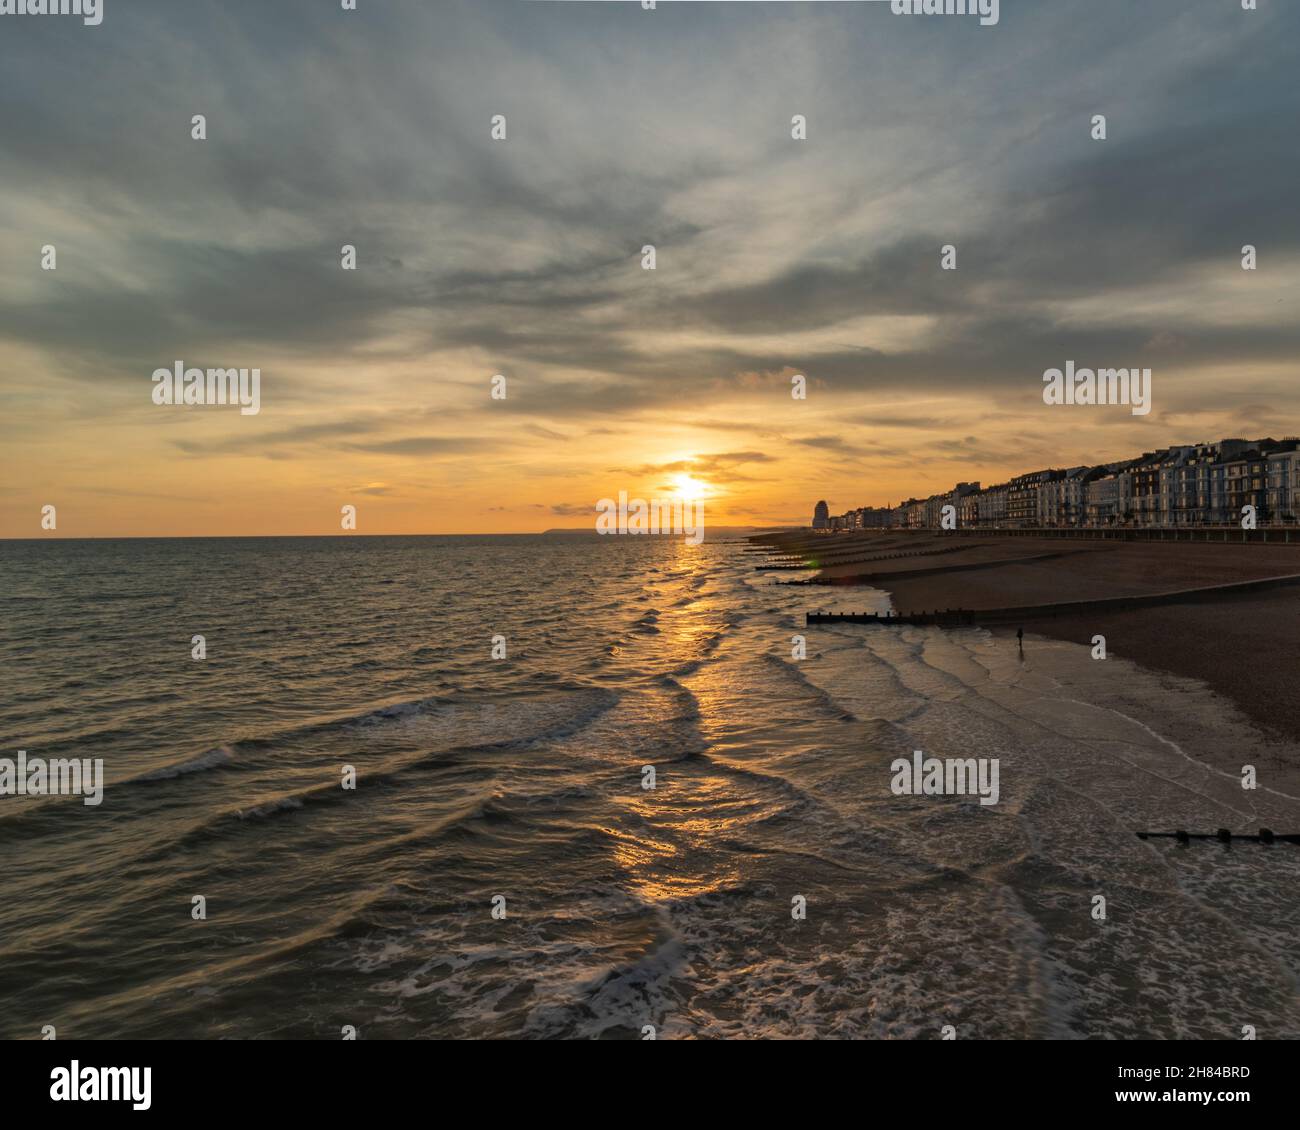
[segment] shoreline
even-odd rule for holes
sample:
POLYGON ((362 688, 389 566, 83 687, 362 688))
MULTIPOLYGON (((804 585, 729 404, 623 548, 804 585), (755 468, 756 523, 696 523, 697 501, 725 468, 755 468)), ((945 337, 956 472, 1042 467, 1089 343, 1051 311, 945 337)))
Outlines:
MULTIPOLYGON (((999 639, 1012 638, 1020 627, 1028 636, 1077 644, 1092 650, 1094 636, 1104 636, 1108 658, 1127 660, 1179 680, 1194 680, 1226 699, 1264 739, 1272 769, 1293 778, 1288 793, 1300 785, 1300 700, 1293 693, 1291 669, 1300 651, 1300 585, 1277 579, 1300 574, 1300 546, 1146 541, 1146 542, 1079 542, 1065 549, 1059 539, 998 535, 965 539, 958 549, 942 533, 872 532, 859 539, 847 534, 839 544, 806 546, 798 536, 763 538, 766 549, 795 554, 814 564, 809 549, 816 550, 817 583, 838 586, 867 586, 887 592, 895 611, 962 609, 977 613, 977 623, 999 639), (994 621, 980 624, 979 612, 992 613, 994 621)), ((1244 759, 1225 750, 1237 773, 1244 759)))

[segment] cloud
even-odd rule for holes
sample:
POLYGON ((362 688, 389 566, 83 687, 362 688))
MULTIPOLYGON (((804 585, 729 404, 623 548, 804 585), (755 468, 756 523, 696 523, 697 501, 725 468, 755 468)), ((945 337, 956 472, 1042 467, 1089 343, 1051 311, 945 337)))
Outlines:
POLYGON ((409 436, 396 439, 346 445, 355 450, 365 451, 388 455, 409 456, 422 456, 449 453, 480 452, 487 446, 469 437, 409 436))
POLYGON ((0 134, 7 190, 0 206, 0 361, 17 408, 0 416, 0 438, 37 477, 78 452, 70 425, 96 421, 149 470, 181 451, 192 469, 218 454, 303 464, 302 481, 399 482, 388 466, 439 468, 428 480, 462 495, 469 480, 500 497, 533 476, 555 475, 562 498, 615 463, 650 479, 682 471, 753 496, 815 460, 860 479, 862 463, 923 475, 911 432, 941 461, 1016 461, 1137 439, 1145 448, 1185 437, 1176 428, 1248 427, 1256 405, 1276 434, 1300 430, 1299 154, 1290 137, 1300 104, 1291 55, 1297 16, 1281 4, 1246 15, 1216 0, 1186 0, 1175 19, 1159 4, 1021 5, 996 28, 891 17, 885 5, 663 5, 653 18, 632 20, 626 5, 519 4, 513 0, 395 0, 350 20, 311 0, 200 6, 143 0, 110 12, 93 36, 66 20, 11 21, 0 44, 0 134), (1144 424, 1116 423, 1104 436, 1042 413, 1040 373, 1067 360, 1154 368, 1156 409, 1144 424), (263 416, 237 424, 218 414, 149 414, 148 375, 175 362, 263 368, 263 416), (789 374, 808 375, 809 401, 790 401, 789 374), (808 115, 809 141, 789 139, 791 113, 808 115), (58 271, 38 270, 37 249, 57 245, 58 271), (1259 246, 1260 271, 1239 269, 1244 243, 1259 246), (190 139, 189 116, 207 115, 208 141, 190 139), (508 375, 508 399, 490 400, 488 379, 508 375), (1092 113, 1108 115, 1107 140, 1089 137, 1092 113), (493 113, 507 115, 508 141, 491 140, 493 113), (940 248, 956 245, 958 270, 940 270, 940 248), (341 270, 341 245, 357 247, 358 270, 341 270), (656 246, 657 270, 641 270, 643 245, 656 246))

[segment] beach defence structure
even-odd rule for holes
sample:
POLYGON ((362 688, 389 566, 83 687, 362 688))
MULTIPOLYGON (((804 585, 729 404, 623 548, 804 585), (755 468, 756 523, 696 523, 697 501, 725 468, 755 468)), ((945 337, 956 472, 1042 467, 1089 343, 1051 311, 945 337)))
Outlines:
MULTIPOLYGON (((1206 542, 1236 544, 1290 544, 1300 547, 1300 525, 1266 525, 1247 531, 1238 525, 1204 525, 1165 527, 1088 527, 1008 526, 960 526, 951 530, 943 530, 930 526, 831 531, 801 539, 809 544, 815 541, 824 552, 827 543, 846 538, 939 535, 949 537, 1020 537, 1118 541, 1206 542)), ((759 543, 779 545, 791 539, 773 539, 759 543)))
MULTIPOLYGON (((931 548, 855 557, 843 557, 844 550, 838 557, 833 557, 829 554, 815 561, 804 558, 793 558, 788 555, 772 558, 777 564, 767 564, 755 566, 755 571, 814 570, 831 566, 866 564, 884 561, 922 556, 930 557, 960 551, 967 547, 956 545, 947 547, 931 548), (801 564, 789 564, 785 562, 800 560, 801 564)), ((862 553, 860 547, 846 551, 850 553, 862 553)), ((1059 554, 1049 554, 1043 556, 1059 556, 1059 554)))
POLYGON ((861 623, 875 623, 893 626, 902 625, 924 625, 948 627, 970 626, 977 622, 975 616, 984 614, 969 610, 951 610, 902 614, 892 613, 860 613, 806 612, 806 625, 846 622, 861 623))
MULTIPOLYGON (((1014 527, 1002 528, 966 527, 946 532, 969 536, 1016 536, 1128 541, 1215 542, 1234 544, 1292 544, 1300 546, 1300 530, 1293 526, 1263 526, 1249 531, 1236 526, 1190 526, 1186 527, 1111 528, 1071 527, 1014 527)), ((917 532, 936 532, 932 529, 917 532)))
POLYGON ((954 609, 901 613, 806 612, 806 625, 841 622, 872 623, 888 625, 926 625, 946 627, 972 626, 978 624, 1005 624, 1047 617, 1097 611, 1127 611, 1135 608, 1215 600, 1224 596, 1300 583, 1300 574, 1296 574, 1159 593, 994 609, 954 609))
POLYGON ((1258 834, 1234 834, 1227 828, 1218 828, 1215 833, 1190 833, 1184 830, 1179 830, 1172 832, 1136 832, 1137 838, 1144 840, 1166 838, 1174 839, 1179 843, 1185 845, 1194 840, 1213 840, 1227 844, 1235 841, 1254 842, 1269 845, 1276 843, 1300 844, 1300 834, 1277 834, 1266 828, 1260 828, 1258 834))

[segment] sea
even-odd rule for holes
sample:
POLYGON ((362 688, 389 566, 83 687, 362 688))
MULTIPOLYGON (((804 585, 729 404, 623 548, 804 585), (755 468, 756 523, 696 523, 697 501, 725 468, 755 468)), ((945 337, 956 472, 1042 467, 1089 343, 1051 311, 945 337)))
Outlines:
POLYGON ((1197 684, 1031 635, 1021 646, 983 630, 841 624, 805 627, 805 611, 887 610, 886 592, 785 585, 740 538, 484 536, 0 541, 0 757, 103 759, 102 804, 71 796, 0 795, 0 1038, 213 1039, 741 1038, 1220 1039, 1300 1037, 1300 845, 1139 840, 1137 830, 1300 831, 1300 802, 1264 775, 1252 791, 1221 755, 1255 740, 1231 706, 1197 684), (893 761, 924 756, 999 760, 999 803, 968 795, 895 795, 893 761))

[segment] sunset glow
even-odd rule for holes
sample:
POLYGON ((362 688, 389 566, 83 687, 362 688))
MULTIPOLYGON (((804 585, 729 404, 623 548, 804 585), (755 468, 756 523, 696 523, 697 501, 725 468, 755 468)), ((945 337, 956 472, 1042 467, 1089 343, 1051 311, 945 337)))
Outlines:
POLYGON ((255 58, 242 31, 208 7, 80 30, 57 20, 24 24, 23 49, 6 54, 6 77, 32 108, 1 121, 9 199, 33 202, 37 215, 0 210, 0 369, 6 380, 0 536, 333 534, 343 504, 357 507, 359 534, 535 531, 592 527, 594 499, 678 490, 707 500, 711 524, 805 523, 819 497, 835 511, 920 497, 968 479, 994 483, 1031 468, 1089 463, 1256 430, 1300 431, 1294 355, 1300 304, 1288 182, 1288 114, 1255 112, 1294 98, 1288 75, 1267 70, 1217 105, 1216 150, 1185 128, 1185 103, 1204 96, 1185 59, 1234 61, 1270 49, 1269 21, 1223 13, 1116 39, 1084 22, 1071 49, 1126 79, 1105 90, 1106 113, 1125 128, 1099 143, 1054 51, 1059 13, 1031 4, 991 28, 896 18, 882 5, 665 4, 652 14, 624 4, 405 5, 347 42, 357 87, 344 106, 318 95, 338 79, 315 19, 260 22, 255 58), (1043 408, 1042 373, 1068 361, 1151 366, 1153 410, 1043 408), (260 411, 151 402, 151 373, 177 365, 260 367, 260 411), (211 89, 210 138, 191 140, 188 115, 160 118, 158 89, 211 89), (1260 270, 1241 270, 1240 246, 1258 239, 1260 270), (781 59, 767 81, 750 83, 755 59, 781 59), (141 54, 151 59, 152 86, 130 82, 141 54), (490 112, 510 119, 508 141, 490 137, 490 112), (58 530, 39 530, 40 507, 58 505, 58 530), (809 121, 808 141, 790 139, 794 111, 809 121), (50 152, 77 154, 77 174, 49 161, 50 152), (45 245, 58 248, 58 270, 40 269, 45 245), (1212 234, 1206 214, 1242 217, 1212 234), (941 269, 943 246, 956 247, 956 270, 941 269), (806 379, 807 399, 791 399, 792 378, 806 379), (42 59, 62 58, 57 88, 42 59))

